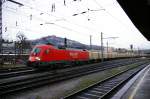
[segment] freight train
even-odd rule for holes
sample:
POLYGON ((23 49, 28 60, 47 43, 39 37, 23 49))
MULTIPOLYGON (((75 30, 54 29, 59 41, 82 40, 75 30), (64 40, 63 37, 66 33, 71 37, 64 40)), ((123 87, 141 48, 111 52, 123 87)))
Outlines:
MULTIPOLYGON (((30 54, 27 64, 27 66, 38 68, 48 67, 53 68, 59 68, 64 66, 68 64, 74 65, 93 62, 101 60, 102 56, 100 51, 92 50, 83 50, 75 49, 61 48, 61 49, 56 47, 52 45, 46 44, 42 44, 44 45, 38 45, 34 47, 30 54)), ((103 59, 109 59, 122 58, 133 57, 137 57, 138 55, 139 54, 127 53, 128 52, 122 53, 113 52, 109 53, 103 53, 103 59)))

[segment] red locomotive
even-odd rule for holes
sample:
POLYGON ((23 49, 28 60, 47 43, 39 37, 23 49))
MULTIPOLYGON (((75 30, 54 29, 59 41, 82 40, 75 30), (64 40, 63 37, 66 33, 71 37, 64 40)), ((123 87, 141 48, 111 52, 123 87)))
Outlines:
MULTIPOLYGON (((34 47, 29 57, 29 59, 27 63, 28 66, 39 68, 38 67, 43 67, 48 66, 54 68, 58 68, 59 66, 64 67, 66 65, 71 64, 77 64, 85 62, 93 62, 98 61, 102 59, 102 53, 98 50, 89 50, 91 51, 83 50, 72 49, 62 48, 60 49, 53 46, 54 45, 46 44, 48 45, 44 44, 46 45, 38 45, 34 47)), ((108 53, 103 53, 103 59, 111 59, 124 58, 144 56, 144 54, 139 55, 135 53, 127 52, 106 52, 108 53)))
POLYGON ((34 47, 30 55, 29 59, 27 63, 28 66, 37 67, 42 67, 46 66, 55 67, 65 64, 71 63, 75 63, 83 61, 88 61, 89 59, 89 52, 85 50, 81 50, 69 49, 59 49, 51 45, 38 45, 34 47))

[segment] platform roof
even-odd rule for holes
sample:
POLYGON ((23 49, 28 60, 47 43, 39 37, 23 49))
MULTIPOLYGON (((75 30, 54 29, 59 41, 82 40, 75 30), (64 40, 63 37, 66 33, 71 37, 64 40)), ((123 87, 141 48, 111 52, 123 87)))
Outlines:
POLYGON ((133 23, 137 28, 147 39, 148 40, 150 41, 150 0, 117 0, 126 13, 129 17, 133 23))

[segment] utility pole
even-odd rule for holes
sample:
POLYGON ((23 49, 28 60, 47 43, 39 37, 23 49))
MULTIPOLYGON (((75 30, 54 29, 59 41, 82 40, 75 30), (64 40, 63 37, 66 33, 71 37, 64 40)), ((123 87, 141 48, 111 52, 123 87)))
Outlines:
POLYGON ((0 62, 1 66, 3 63, 3 59, 2 52, 3 54, 2 48, 3 50, 2 45, 3 41, 2 34, 2 0, 0 0, 0 55, 1 53, 0 58, 0 62))
POLYGON ((11 2, 20 6, 25 6, 23 4, 14 0, 0 0, 0 53, 1 55, 2 54, 1 56, 0 54, 0 60, 0 64, 3 64, 3 41, 2 32, 2 4, 7 1, 11 2))
MULTIPOLYGON (((2 0, 0 0, 0 53, 2 53, 2 41, 3 43, 2 34, 2 0)), ((0 58, 1 58, 1 57, 0 56, 0 58)))
MULTIPOLYGON (((119 37, 111 37, 103 38, 103 33, 101 31, 101 60, 103 63, 104 57, 104 52, 103 39, 115 39, 119 37)), ((108 56, 108 41, 107 43, 107 58, 108 56)))
POLYGON ((107 59, 109 55, 108 54, 108 40, 107 43, 107 59))
POLYGON ((92 50, 92 35, 90 35, 90 50, 92 50))
POLYGON ((104 59, 103 50, 103 33, 101 31, 101 61, 102 63, 104 59))

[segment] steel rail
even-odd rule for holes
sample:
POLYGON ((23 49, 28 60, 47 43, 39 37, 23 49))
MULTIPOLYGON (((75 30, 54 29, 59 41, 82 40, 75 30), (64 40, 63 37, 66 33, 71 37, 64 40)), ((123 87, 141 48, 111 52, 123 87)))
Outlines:
POLYGON ((130 69, 129 69, 125 71, 123 71, 119 73, 105 79, 106 80, 101 81, 89 86, 88 87, 81 90, 75 93, 69 95, 65 97, 62 98, 65 99, 107 99, 112 95, 111 93, 117 90, 119 86, 123 85, 126 82, 130 79, 146 66, 150 63, 146 63, 148 64, 141 64, 139 65, 143 65, 136 68, 130 69))
MULTIPOLYGON (((69 70, 70 69, 66 70, 63 70, 52 72, 37 73, 28 75, 24 75, 20 76, 7 79, 5 79, 1 81, 0 82, 0 95, 2 95, 10 93, 16 91, 25 89, 30 88, 37 86, 42 85, 49 83, 63 80, 68 79, 75 77, 86 75, 92 73, 101 71, 112 68, 125 65, 129 64, 133 64, 134 62, 132 61, 128 62, 127 60, 124 64, 122 63, 118 63, 117 65, 117 63, 113 65, 108 64, 103 66, 95 66, 95 68, 90 66, 90 69, 89 67, 85 69, 84 67, 77 68, 69 70)), ((135 63, 138 62, 138 64, 144 64, 148 62, 149 61, 135 61, 135 63)))
MULTIPOLYGON (((35 73, 38 72, 36 73, 41 72, 45 72, 42 70, 39 71, 38 69, 38 71, 32 68, 26 67, 17 67, 19 68, 7 69, 6 69, 2 72, 0 72, 0 79, 13 77, 18 76, 29 74, 35 73)), ((101 63, 97 63, 100 65, 107 65, 113 63, 113 64, 118 62, 122 63, 120 62, 127 62, 125 61, 132 62, 133 60, 132 61, 130 60, 125 59, 123 60, 119 60, 109 61, 101 63)), ((72 66, 68 67, 71 68, 75 68, 72 66)), ((138 61, 136 59, 135 58, 134 61, 138 61)), ((87 66, 86 64, 85 66, 81 66, 83 67, 87 66)), ((52 71, 50 69, 47 70, 52 71)), ((80 67, 79 65, 78 67, 80 67)), ((61 69, 63 69, 62 67, 61 69)))

